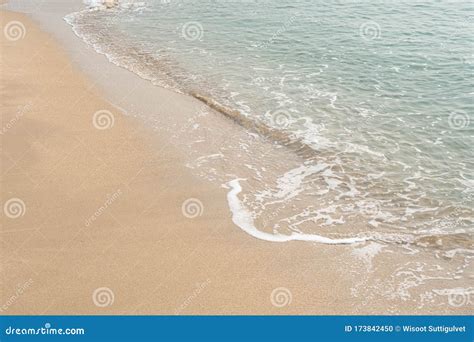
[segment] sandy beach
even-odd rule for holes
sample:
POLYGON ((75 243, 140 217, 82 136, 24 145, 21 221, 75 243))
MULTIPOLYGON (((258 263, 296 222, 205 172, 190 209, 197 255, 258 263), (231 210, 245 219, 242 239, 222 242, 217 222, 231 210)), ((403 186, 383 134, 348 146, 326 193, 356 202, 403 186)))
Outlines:
MULTIPOLYGON (((230 123, 194 98, 152 85, 133 74, 110 63, 77 38, 59 15, 54 19, 64 27, 53 36, 46 27, 24 14, 1 10, 2 31, 7 32, 8 25, 16 25, 19 34, 1 34, 1 73, 2 151, 1 196, 3 209, 1 235, 1 314, 330 314, 470 314, 473 305, 448 305, 445 292, 434 298, 433 289, 442 288, 445 280, 421 281, 412 289, 409 283, 397 283, 397 268, 413 261, 411 254, 397 253, 399 248, 369 241, 355 246, 317 244, 299 241, 274 243, 257 239, 247 234, 233 223, 226 197, 229 190, 200 178, 185 166, 188 160, 186 150, 175 146, 174 140, 187 138, 185 128, 190 119, 205 110, 209 115, 208 121, 220 117, 222 128, 230 123), (175 123, 176 130, 157 133, 140 120, 140 114, 153 109, 161 120, 175 123), (375 258, 381 248, 397 254, 396 260, 388 253, 375 258), (392 288, 384 286, 391 280, 392 288)), ((417 255, 418 259, 430 264, 446 265, 450 262, 427 250, 417 255)), ((243 127, 234 127, 235 134, 241 134, 243 127)))
MULTIPOLYGON (((318 250, 302 250, 296 246, 273 245, 253 239, 234 227, 230 219, 225 200, 225 191, 211 188, 186 172, 171 146, 150 136, 150 132, 99 96, 100 91, 77 71, 54 41, 25 16, 2 11, 2 24, 17 20, 25 25, 27 34, 23 40, 11 42, 2 37, 2 75, 3 93, 2 108, 5 131, 2 137, 2 199, 19 198, 24 202, 24 214, 14 220, 4 216, 2 232, 2 302, 7 302, 18 286, 32 282, 4 313, 11 314, 79 314, 110 313, 126 314, 173 313, 189 314, 224 313, 301 313, 303 304, 307 313, 323 309, 311 304, 322 300, 313 294, 310 301, 304 291, 314 291, 303 283, 310 283, 309 274, 297 276, 302 262, 313 260, 318 250), (280 284, 302 291, 302 297, 292 299, 299 304, 280 309, 271 305, 270 294, 280 284), (94 289, 108 287, 114 294, 114 304, 104 308, 95 306, 92 297, 94 289), (197 218, 188 218, 182 214, 182 205, 187 199, 198 197, 203 205, 197 218), (94 127, 93 116, 98 110, 112 112, 113 126, 104 130, 94 127), (276 267, 281 271, 262 278, 260 274, 276 267), (286 254, 287 249, 298 254, 286 254)), ((324 291, 322 284, 318 282, 317 293, 324 291)), ((334 287, 328 283, 326 291, 334 287)))

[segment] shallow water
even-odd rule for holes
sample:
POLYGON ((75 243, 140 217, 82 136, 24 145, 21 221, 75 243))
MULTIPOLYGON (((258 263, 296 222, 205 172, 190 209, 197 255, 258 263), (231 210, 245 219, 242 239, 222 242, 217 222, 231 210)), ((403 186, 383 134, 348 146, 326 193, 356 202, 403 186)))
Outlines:
POLYGON ((251 141, 239 141, 240 151, 224 146, 216 157, 200 155, 188 166, 203 170, 208 178, 241 191, 230 205, 235 216, 248 215, 241 225, 263 234, 304 236, 308 234, 347 238, 367 238, 388 241, 416 241, 430 237, 452 248, 471 248, 474 225, 474 124, 473 108, 474 32, 474 4, 467 2, 393 2, 251 1, 169 1, 138 2, 115 10, 89 10, 69 15, 66 20, 73 25, 75 32, 116 63, 159 85, 207 99, 246 128, 298 156, 287 161, 270 153, 256 156, 251 141), (237 167, 233 161, 237 154, 241 162, 237 167))

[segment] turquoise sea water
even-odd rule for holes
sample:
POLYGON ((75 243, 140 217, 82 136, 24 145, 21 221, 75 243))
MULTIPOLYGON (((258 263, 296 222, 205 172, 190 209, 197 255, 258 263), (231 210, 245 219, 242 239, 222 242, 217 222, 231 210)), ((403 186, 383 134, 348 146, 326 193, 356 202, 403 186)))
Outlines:
MULTIPOLYGON (((313 232, 320 226, 349 223, 362 212, 370 229, 391 232, 412 232, 423 234, 470 235, 474 226, 474 3, 465 1, 379 1, 224 1, 182 1, 164 0, 139 3, 112 10, 94 10, 77 13, 67 18, 77 33, 116 63, 133 71, 157 84, 186 93, 197 93, 238 111, 246 119, 280 131, 313 153, 302 153, 305 159, 301 166, 276 176, 273 186, 263 184, 255 191, 245 196, 246 206, 257 223, 266 210, 273 213, 261 220, 274 231, 313 232)), ((278 142, 285 144, 278 134, 270 134, 278 142)))

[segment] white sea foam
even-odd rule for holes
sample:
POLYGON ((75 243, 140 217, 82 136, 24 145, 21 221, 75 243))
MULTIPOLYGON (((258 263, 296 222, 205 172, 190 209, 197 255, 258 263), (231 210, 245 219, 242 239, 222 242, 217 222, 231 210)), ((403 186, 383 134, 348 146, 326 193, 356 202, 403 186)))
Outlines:
POLYGON ((104 6, 104 0, 83 0, 83 3, 90 8, 98 8, 104 6))
POLYGON ((329 244, 350 244, 362 242, 369 240, 369 238, 351 238, 333 239, 314 234, 306 234, 293 232, 291 235, 275 234, 268 233, 258 230, 255 226, 254 219, 252 214, 239 199, 238 194, 243 190, 239 182, 245 179, 238 178, 231 181, 226 184, 230 190, 227 195, 228 204, 232 214, 232 219, 234 223, 247 233, 252 236, 259 239, 271 242, 305 241, 329 244))
MULTIPOLYGON (((298 148, 297 144, 275 144, 273 149, 259 149, 260 145, 254 143, 259 136, 250 129, 244 139, 229 138, 217 143, 223 134, 208 121, 193 118, 181 129, 192 128, 191 134, 203 134, 191 143, 186 142, 194 154, 187 166, 204 178, 219 184, 226 183, 228 202, 234 223, 250 236, 269 242, 303 241, 330 244, 353 244, 350 253, 378 277, 362 277, 358 267, 355 294, 367 299, 368 305, 378 297, 413 299, 415 286, 425 285, 427 279, 459 279, 471 264, 472 252, 459 234, 472 233, 473 221, 472 208, 473 178, 467 167, 472 160, 470 126, 460 130, 447 129, 447 110, 461 104, 458 89, 469 89, 459 78, 448 78, 445 89, 455 102, 442 104, 430 97, 432 87, 423 88, 417 77, 397 77, 401 89, 418 89, 400 95, 383 89, 393 81, 391 74, 380 68, 366 68, 384 49, 378 44, 366 45, 367 49, 358 49, 360 36, 353 41, 356 50, 349 50, 353 30, 340 30, 340 24, 317 19, 324 29, 319 36, 303 19, 297 22, 298 27, 279 38, 288 44, 271 44, 255 53, 249 41, 262 37, 262 29, 270 29, 281 23, 278 17, 266 16, 258 27, 261 5, 215 7, 214 1, 203 0, 198 7, 179 1, 149 1, 148 5, 135 1, 120 1, 119 6, 107 11, 102 0, 90 0, 86 10, 65 17, 75 33, 113 63, 129 70, 154 84, 180 92, 198 90, 224 106, 237 110, 249 121, 272 123, 276 109, 282 109, 288 118, 283 126, 273 125, 292 141, 298 141, 315 151, 298 148), (406 263, 406 258, 381 277, 377 272, 387 267, 375 267, 374 258, 391 251, 394 245, 415 261, 434 243, 419 241, 419 236, 446 235, 449 243, 434 245, 439 257, 424 264, 406 263), (280 50, 299 40, 298 34, 306 29, 319 46, 331 46, 338 59, 317 52, 310 46, 285 51, 280 50), (200 17, 204 39, 195 41, 185 40, 176 24, 185 22, 196 15, 200 17), (257 26, 248 28, 228 45, 228 37, 234 30, 232 16, 241 17, 241 10, 257 26), (441 264, 447 258, 452 266, 444 270, 428 266, 441 264), (353 235, 340 239, 326 237, 343 231, 353 235), (369 230, 365 239, 351 232, 369 230), (296 150, 298 157, 284 158, 284 151, 292 153, 296 150), (314 58, 300 58, 299 52, 311 53, 314 58), (203 145, 213 146, 204 152, 200 150, 203 145), (236 175, 247 178, 247 182, 235 179, 236 175), (356 244, 367 240, 374 241, 366 244, 356 244), (370 286, 373 279, 379 286, 370 286), (367 63, 352 63, 356 59, 367 63), (421 100, 419 107, 414 96, 421 100), (351 36, 340 36, 347 31, 351 36)), ((316 17, 320 15, 316 4, 296 1, 290 7, 302 5, 316 17)), ((441 75, 463 75, 456 62, 454 68, 441 75)), ((410 27, 418 22, 410 19, 410 12, 400 17, 410 27)), ((456 283, 438 288, 458 288, 461 284, 456 283)), ((173 133, 172 124, 163 128, 173 133)), ((338 16, 345 9, 338 6, 338 16)), ((349 16, 354 12, 347 6, 349 16)))
POLYGON ((266 190, 256 195, 256 198, 261 201, 267 198, 276 199, 266 204, 271 204, 288 200, 298 195, 303 190, 302 185, 304 179, 329 167, 329 165, 324 163, 313 165, 302 165, 285 173, 283 176, 277 179, 277 190, 266 190))
POLYGON ((373 265, 372 262, 375 257, 378 253, 379 254, 384 247, 384 245, 380 243, 376 242, 372 242, 360 248, 357 248, 352 251, 352 254, 361 260, 362 260, 369 270, 372 269, 373 265))
MULTIPOLYGON (((392 155, 403 147, 397 143, 403 136, 399 131, 399 121, 406 127, 417 128, 408 119, 394 115, 387 101, 370 104, 370 99, 363 98, 355 105, 347 106, 347 94, 336 88, 328 88, 311 76, 314 67, 282 64, 278 58, 272 68, 262 61, 272 62, 274 56, 269 51, 258 51, 262 56, 247 62, 252 65, 251 84, 255 83, 255 89, 234 78, 237 72, 225 73, 227 61, 213 57, 211 51, 219 51, 213 33, 204 27, 206 39, 192 44, 179 37, 180 30, 155 19, 163 16, 186 15, 187 10, 194 14, 195 8, 171 3, 161 3, 121 0, 113 10, 102 10, 104 0, 86 0, 87 9, 64 17, 76 34, 115 64, 132 71, 155 84, 181 92, 187 92, 186 84, 192 84, 194 89, 201 89, 218 103, 241 112, 248 122, 271 122, 276 108, 281 108, 288 116, 283 135, 293 141, 300 141, 306 148, 296 150, 304 159, 303 163, 287 163, 265 158, 254 158, 256 154, 251 143, 246 140, 234 142, 238 148, 238 158, 248 170, 227 169, 232 149, 227 148, 221 155, 210 150, 187 164, 208 179, 223 182, 229 180, 223 173, 248 177, 250 193, 241 194, 242 203, 253 216, 255 222, 264 222, 280 232, 297 231, 311 235, 315 226, 348 224, 352 222, 374 227, 373 232, 380 231, 394 233, 399 229, 414 231, 422 229, 448 231, 452 233, 454 228, 459 226, 469 232, 472 227, 472 211, 456 204, 472 199, 472 177, 463 169, 455 182, 459 194, 438 182, 435 188, 428 179, 437 179, 442 170, 430 170, 435 163, 417 165, 412 154, 392 155), (141 27, 155 27, 173 35, 162 39, 150 39, 148 30, 137 30, 141 27), (441 200, 452 203, 446 196, 454 198, 455 212, 446 216, 440 208, 441 200), (136 35, 133 39, 122 39, 119 33, 127 31, 128 23, 134 23, 130 27, 136 35), (208 65, 225 77, 213 81, 206 72, 208 65), (183 58, 178 67, 172 63, 174 50, 183 58), (153 11, 137 14, 135 9, 145 6, 153 11), (264 172, 260 162, 270 164, 269 172, 264 172), (328 208, 335 208, 332 212, 322 212, 328 208), (185 56, 192 56, 188 65, 185 56), (310 153, 306 146, 319 153, 310 153), (303 74, 308 79, 300 81, 303 74), (215 90, 221 87, 225 92, 215 90), (315 106, 306 107, 309 102, 315 106)), ((335 72, 335 64, 316 64, 328 77, 331 70, 335 72)), ((419 145, 409 142, 405 148, 413 149, 417 156, 423 152, 419 145)), ((191 126, 196 132, 209 125, 195 121, 191 126)), ((284 148, 284 144, 275 144, 275 150, 284 148)), ((239 55, 235 61, 242 62, 245 58, 239 55)), ((289 144, 291 150, 300 146, 289 144)))
MULTIPOLYGON (((120 8, 125 9, 137 9, 142 8, 146 6, 146 2, 142 2, 133 0, 120 0, 114 4, 113 1, 108 2, 111 4, 110 6, 114 7, 112 4, 120 8)), ((93 9, 106 9, 107 7, 107 1, 105 0, 83 0, 83 2, 88 8, 93 9)))

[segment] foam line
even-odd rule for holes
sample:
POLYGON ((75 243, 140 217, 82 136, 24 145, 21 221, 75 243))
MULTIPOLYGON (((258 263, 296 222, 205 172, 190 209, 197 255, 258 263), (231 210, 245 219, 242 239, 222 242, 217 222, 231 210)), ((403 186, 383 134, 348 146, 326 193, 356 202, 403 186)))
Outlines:
POLYGON ((239 181, 244 179, 235 179, 227 183, 227 185, 230 189, 227 195, 228 204, 232 214, 232 219, 234 223, 247 233, 252 236, 259 239, 271 242, 305 241, 322 243, 327 244, 350 244, 362 242, 369 240, 369 238, 353 238, 333 239, 314 234, 306 234, 293 232, 291 235, 273 234, 260 231, 255 227, 253 218, 250 212, 245 207, 239 199, 238 195, 242 190, 239 181))

